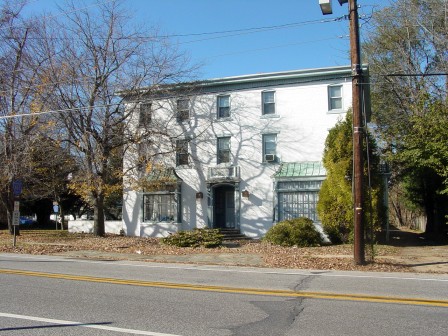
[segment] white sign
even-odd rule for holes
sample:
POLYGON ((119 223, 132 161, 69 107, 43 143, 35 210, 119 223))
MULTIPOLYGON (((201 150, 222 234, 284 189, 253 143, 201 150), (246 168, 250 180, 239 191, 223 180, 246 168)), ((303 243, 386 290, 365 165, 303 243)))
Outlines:
POLYGON ((18 201, 14 201, 14 211, 19 211, 20 206, 20 202, 18 201))
POLYGON ((20 212, 15 210, 13 212, 12 223, 14 226, 18 226, 19 225, 20 217, 20 212))

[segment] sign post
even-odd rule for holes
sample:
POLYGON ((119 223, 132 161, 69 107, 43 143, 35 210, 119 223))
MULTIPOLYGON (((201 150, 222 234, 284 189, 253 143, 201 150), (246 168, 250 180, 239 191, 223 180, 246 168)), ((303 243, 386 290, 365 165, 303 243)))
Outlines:
POLYGON ((22 190, 23 185, 21 180, 19 179, 15 179, 17 180, 13 180, 12 185, 13 194, 14 198, 14 209, 12 218, 13 234, 13 247, 17 246, 16 245, 16 240, 17 234, 19 230, 20 218, 20 201, 19 201, 22 190))
POLYGON ((58 220, 59 206, 57 201, 54 201, 53 204, 53 211, 55 214, 56 230, 58 229, 58 220))
POLYGON ((12 219, 13 231, 13 247, 17 246, 16 245, 16 227, 18 227, 20 222, 20 213, 18 210, 14 210, 13 213, 12 219))

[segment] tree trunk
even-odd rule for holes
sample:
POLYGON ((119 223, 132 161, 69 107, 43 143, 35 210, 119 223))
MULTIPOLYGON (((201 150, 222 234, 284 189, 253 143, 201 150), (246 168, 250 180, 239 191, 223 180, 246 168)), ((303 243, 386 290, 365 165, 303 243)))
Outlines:
POLYGON ((96 197, 94 201, 94 235, 97 236, 104 236, 105 234, 105 226, 104 205, 104 196, 105 195, 101 194, 97 196, 96 197))
POLYGON ((439 194, 437 188, 441 183, 438 176, 427 177, 427 179, 425 182, 425 211, 427 218, 427 222, 425 231, 425 235, 432 237, 434 239, 438 239, 442 237, 443 230, 445 223, 445 218, 446 212, 445 208, 446 202, 446 197, 439 194))

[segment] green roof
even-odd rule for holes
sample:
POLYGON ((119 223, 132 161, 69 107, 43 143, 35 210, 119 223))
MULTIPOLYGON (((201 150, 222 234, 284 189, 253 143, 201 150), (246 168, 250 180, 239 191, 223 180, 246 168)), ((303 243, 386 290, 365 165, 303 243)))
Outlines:
POLYGON ((326 171, 321 162, 317 161, 311 162, 300 162, 282 163, 278 171, 274 175, 275 178, 286 178, 303 177, 307 177, 326 176, 326 171))
POLYGON ((177 176, 175 171, 174 168, 168 168, 164 169, 153 169, 148 173, 147 177, 147 181, 156 183, 160 182, 169 183, 174 183, 179 181, 179 177, 177 176))

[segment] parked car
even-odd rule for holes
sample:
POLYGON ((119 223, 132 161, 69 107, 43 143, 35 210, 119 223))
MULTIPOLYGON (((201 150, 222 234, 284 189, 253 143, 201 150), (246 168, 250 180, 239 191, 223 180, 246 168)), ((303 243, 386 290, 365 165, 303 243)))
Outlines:
POLYGON ((23 216, 21 216, 19 220, 19 225, 30 226, 36 224, 36 221, 33 219, 29 217, 23 216))

